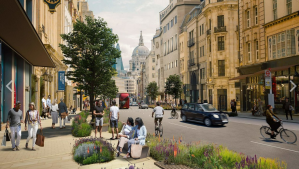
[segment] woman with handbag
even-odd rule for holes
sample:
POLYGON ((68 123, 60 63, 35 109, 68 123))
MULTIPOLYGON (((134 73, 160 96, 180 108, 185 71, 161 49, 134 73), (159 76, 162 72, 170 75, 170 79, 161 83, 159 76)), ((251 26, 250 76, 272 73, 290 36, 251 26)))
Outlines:
MULTIPOLYGON (((145 146, 146 135, 147 137, 147 131, 141 118, 139 117, 138 116, 135 120, 135 127, 133 128, 134 132, 134 134, 133 138, 128 141, 128 153, 122 158, 129 158, 129 157, 131 153, 131 149, 133 144, 138 144, 142 146, 143 146, 144 144, 145 146)), ((142 149, 142 147, 141 148, 141 149, 135 150, 138 151, 142 151, 142 149)))
POLYGON ((134 121, 132 117, 128 117, 127 122, 128 123, 123 123, 123 128, 121 132, 119 134, 120 140, 119 138, 119 143, 117 147, 118 152, 117 153, 117 157, 119 157, 120 153, 120 151, 121 153, 124 146, 124 144, 125 144, 130 140, 128 139, 132 138, 133 131, 132 129, 134 125, 134 121))
POLYGON ((65 99, 61 98, 60 101, 61 101, 58 105, 59 113, 60 119, 59 117, 60 121, 59 119, 60 123, 60 129, 61 129, 65 128, 65 124, 66 116, 68 116, 68 112, 66 104, 62 101, 65 99), (63 122, 63 126, 62 124, 63 122))
POLYGON ((26 143, 25 148, 28 148, 28 144, 31 138, 33 137, 32 146, 32 150, 36 151, 35 150, 34 145, 35 147, 36 136, 38 128, 38 124, 40 124, 40 127, 42 131, 41 121, 40 119, 39 112, 36 110, 35 105, 33 102, 29 104, 29 109, 26 113, 25 120, 25 132, 27 129, 27 123, 28 125, 28 137, 26 143))
POLYGON ((55 129, 55 124, 59 123, 58 122, 58 109, 59 111, 58 106, 56 98, 51 106, 51 110, 52 122, 52 129, 55 129))

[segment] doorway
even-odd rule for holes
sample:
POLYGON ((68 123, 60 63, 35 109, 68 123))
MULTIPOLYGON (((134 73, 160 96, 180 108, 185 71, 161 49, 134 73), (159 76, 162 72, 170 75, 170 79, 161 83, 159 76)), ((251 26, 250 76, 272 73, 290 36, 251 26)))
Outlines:
POLYGON ((219 89, 217 90, 218 102, 218 110, 221 111, 227 111, 227 89, 219 89))

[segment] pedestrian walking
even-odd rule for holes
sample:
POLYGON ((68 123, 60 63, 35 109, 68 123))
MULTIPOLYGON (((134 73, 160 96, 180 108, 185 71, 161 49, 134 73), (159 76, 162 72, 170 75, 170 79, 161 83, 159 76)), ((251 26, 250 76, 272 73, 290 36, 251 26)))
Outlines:
POLYGON ((45 97, 45 95, 43 95, 42 102, 42 109, 43 107, 42 111, 42 115, 43 119, 45 119, 46 121, 47 117, 47 105, 45 97))
POLYGON ((26 113, 25 120, 25 132, 27 129, 27 124, 28 126, 28 135, 27 140, 25 146, 26 150, 28 148, 28 144, 31 138, 33 138, 32 141, 32 150, 35 151, 34 145, 35 147, 36 136, 38 128, 38 124, 40 124, 41 131, 42 129, 41 121, 40 119, 39 112, 36 110, 35 105, 33 102, 29 104, 29 109, 26 113))
POLYGON ((51 95, 48 95, 48 99, 46 100, 47 106, 47 117, 49 118, 51 115, 51 95))
POLYGON ((114 128, 116 129, 117 139, 119 138, 118 135, 118 127, 119 113, 119 109, 116 105, 116 101, 114 99, 112 102, 113 106, 111 107, 110 108, 110 113, 109 118, 110 124, 112 131, 112 135, 111 140, 112 140, 116 139, 114 137, 114 128))
POLYGON ((8 116, 6 126, 7 129, 9 124, 11 132, 11 136, 12 150, 15 151, 19 151, 19 145, 21 137, 21 123, 23 123, 23 112, 19 109, 21 108, 21 104, 20 101, 17 101, 14 108, 13 108, 8 112, 8 116), (17 140, 15 140, 15 133, 17 133, 17 140))
POLYGON ((288 120, 288 114, 290 114, 291 120, 293 120, 292 115, 291 108, 291 104, 289 102, 288 98, 286 98, 284 103, 283 106, 284 111, 285 109, 286 116, 286 120, 288 120))
POLYGON ((93 114, 96 118, 95 119, 95 138, 97 134, 97 130, 98 130, 100 134, 100 138, 104 138, 102 136, 103 118, 103 117, 105 113, 104 114, 104 109, 102 105, 102 101, 101 100, 97 102, 96 101, 95 111, 94 109, 93 114))
POLYGON ((52 129, 55 129, 55 124, 59 123, 58 122, 58 112, 59 108, 58 107, 57 100, 56 98, 51 106, 51 110, 52 122, 52 129))
POLYGON ((63 101, 65 99, 61 98, 60 101, 61 101, 58 105, 59 113, 60 119, 59 117, 60 129, 66 128, 65 127, 65 119, 68 114, 67 106, 66 105, 63 101))

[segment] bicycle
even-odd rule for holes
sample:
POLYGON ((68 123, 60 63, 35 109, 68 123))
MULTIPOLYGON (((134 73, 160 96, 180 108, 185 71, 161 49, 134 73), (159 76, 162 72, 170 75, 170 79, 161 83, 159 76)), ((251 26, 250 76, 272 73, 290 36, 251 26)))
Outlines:
MULTIPOLYGON (((277 132, 274 132, 275 138, 279 133, 281 138, 281 139, 287 143, 289 144, 293 144, 297 141, 297 137, 295 133, 287 129, 285 129, 284 130, 282 121, 280 121, 281 125, 281 129, 280 129, 277 134, 277 132)), ((267 126, 263 126, 260 128, 260 132, 263 137, 263 138, 268 139, 269 139, 269 136, 271 136, 271 128, 267 126)))
POLYGON ((177 114, 176 109, 173 109, 171 112, 171 118, 173 118, 174 120, 174 118, 178 119, 178 112, 177 114))
MULTIPOLYGON (((161 138, 163 134, 163 127, 160 121, 158 126, 155 125, 155 136, 159 136, 159 133, 161 138)), ((157 123, 158 123, 158 122, 157 121, 157 123)))

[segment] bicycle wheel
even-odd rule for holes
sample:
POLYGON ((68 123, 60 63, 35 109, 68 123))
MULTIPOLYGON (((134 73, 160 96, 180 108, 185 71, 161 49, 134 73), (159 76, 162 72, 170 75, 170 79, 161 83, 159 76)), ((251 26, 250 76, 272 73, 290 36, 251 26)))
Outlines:
POLYGON ((270 133, 271 135, 271 131, 270 127, 264 126, 263 125, 260 129, 260 134, 261 134, 263 138, 268 139, 269 139, 270 133))
POLYGON ((295 143, 297 141, 297 137, 295 133, 289 130, 285 129, 283 129, 280 133, 280 135, 281 139, 285 141, 286 143, 291 144, 295 143))
POLYGON ((161 123, 159 127, 160 137, 162 137, 163 133, 163 127, 161 123))

